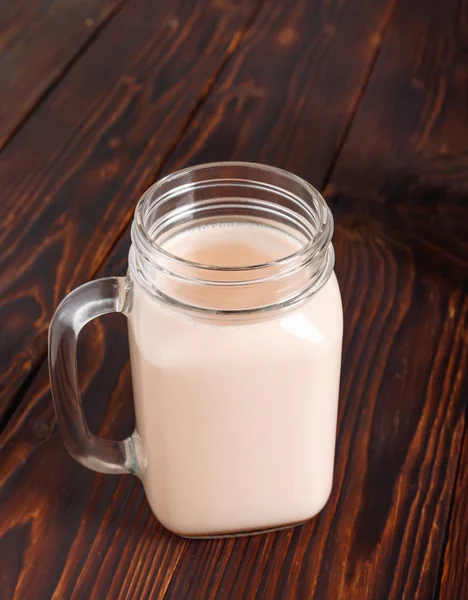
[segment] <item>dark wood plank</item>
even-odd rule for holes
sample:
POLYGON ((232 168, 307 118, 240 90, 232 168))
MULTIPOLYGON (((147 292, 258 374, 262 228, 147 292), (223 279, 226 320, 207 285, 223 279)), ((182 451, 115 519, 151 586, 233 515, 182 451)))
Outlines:
MULTIPOLYGON (((335 485, 332 497, 320 516, 303 527, 266 536, 207 542, 181 540, 163 530, 150 514, 140 483, 131 478, 95 475, 73 462, 66 452, 56 428, 45 365, 2 438, 0 481, 0 559, 10 565, 4 577, 5 589, 16 590, 12 598, 49 598, 115 597, 142 598, 314 598, 321 599, 429 598, 437 569, 437 549, 443 534, 444 513, 452 492, 451 459, 459 445, 463 427, 458 400, 467 381, 461 370, 465 363, 468 302, 459 289, 419 273, 410 248, 381 236, 378 231, 339 221, 336 232, 337 272, 343 291, 346 331, 335 485)), ((91 429, 109 437, 124 437, 132 428, 131 387, 125 349, 126 339, 124 323, 114 320, 108 323, 99 322, 85 332, 81 350, 83 385, 91 429)), ((127 244, 120 244, 102 274, 124 273, 127 244)))
POLYGON ((7 417, 28 380, 45 356, 48 323, 59 299, 70 289, 93 276, 130 219, 138 197, 152 180, 189 121, 200 100, 206 94, 224 63, 241 39, 243 31, 255 11, 256 3, 245 0, 236 3, 205 0, 199 2, 134 0, 124 7, 23 128, 4 149, 0 166, 1 203, 0 256, 1 290, 0 319, 3 324, 0 340, 0 418, 7 417))
POLYGON ((0 148, 4 145, 12 133, 27 116, 44 93, 57 81, 74 58, 126 0, 87 0, 81 1, 59 0, 17 0, 13 2, 2 0, 0 7, 0 82, 1 90, 0 113, 0 148))
MULTIPOLYGON (((194 592, 207 584, 221 596, 233 589, 234 598, 247 597, 257 589, 266 589, 270 578, 281 565, 281 556, 291 535, 310 536, 317 524, 283 534, 228 542, 185 542, 165 532, 150 515, 140 484, 130 478, 116 478, 96 475, 84 469, 67 456, 56 428, 48 386, 47 370, 44 365, 3 434, 0 455, 0 561, 8 554, 10 568, 6 571, 5 588, 11 591, 13 598, 29 598, 33 590, 36 598, 75 598, 90 597, 161 598, 192 585, 186 597, 197 597, 194 592), (208 560, 203 582, 193 583, 190 568, 192 558, 197 563, 208 560), (239 568, 249 574, 248 579, 239 573, 239 568), (39 556, 43 569, 37 571, 39 556)), ((195 125, 198 135, 191 130, 167 168, 184 163, 191 139, 203 140, 205 134, 213 133, 213 140, 206 144, 206 157, 218 153, 217 158, 260 158, 260 150, 245 156, 250 146, 246 137, 242 151, 228 141, 221 143, 223 126, 231 132, 231 118, 236 119, 238 131, 255 132, 255 144, 261 148, 261 138, 267 139, 273 120, 292 118, 293 112, 283 116, 285 97, 292 98, 298 82, 310 73, 300 96, 309 113, 301 117, 307 122, 320 124, 320 113, 315 111, 310 95, 321 97, 317 86, 325 86, 322 93, 329 94, 328 81, 312 55, 304 65, 300 59, 310 45, 318 51, 325 69, 335 73, 347 94, 334 81, 336 114, 330 110, 330 124, 340 122, 341 127, 330 127, 329 161, 338 145, 376 52, 376 42, 388 20, 391 3, 349 0, 332 9, 324 2, 299 0, 288 9, 279 0, 265 7, 230 64, 222 84, 226 94, 230 94, 227 82, 237 77, 236 90, 244 78, 255 85, 255 77, 263 77, 258 55, 268 56, 278 39, 289 40, 292 28, 295 45, 279 51, 275 58, 277 67, 270 85, 273 108, 264 94, 261 108, 248 114, 234 110, 220 121, 212 103, 207 103, 195 125), (320 14, 323 24, 335 30, 337 40, 348 30, 351 15, 357 23, 346 43, 347 60, 318 29, 311 37, 304 21, 312 22, 320 14), (255 128, 258 118, 265 111, 270 117, 255 128)), ((105 328, 101 321, 84 332, 81 356, 85 402, 92 430, 111 436, 123 436, 131 430, 130 385, 122 324, 114 320, 105 328)), ((121 274, 125 271, 128 237, 123 237, 100 274, 121 274)), ((338 243, 342 276, 348 269, 355 270, 366 250, 357 248, 355 256, 338 243)), ((281 577, 282 586, 301 572, 303 555, 298 552, 297 559, 291 555, 281 577)), ((67 255, 68 271, 63 279, 67 290, 80 280, 70 274, 77 256, 67 255)), ((315 147, 310 144, 304 147, 310 159, 295 151, 302 165, 311 163, 320 155, 315 147)), ((366 290, 360 290, 353 309, 347 314, 350 322, 358 317, 361 307, 358 301, 366 290)), ((275 157, 281 146, 275 144, 269 155, 263 154, 262 159, 280 163, 275 157)), ((307 569, 301 576, 301 591, 311 584, 307 569)), ((71 200, 61 196, 63 203, 70 207, 81 196, 77 194, 71 200)), ((223 95, 216 89, 220 106, 226 106, 223 95)), ((86 250, 88 263, 94 261, 91 248, 86 250)), ((55 303, 63 292, 57 289, 55 303)), ((324 160, 323 172, 329 168, 324 160)))
MULTIPOLYGON (((426 152, 435 174, 438 170, 440 196, 427 194, 426 179, 417 177, 398 197, 389 176, 377 197, 369 193, 363 170, 343 188, 343 176, 360 143, 366 145, 368 137, 376 143, 361 149, 361 155, 373 162, 378 146, 383 170, 401 153, 409 160, 422 149, 411 146, 415 138, 406 129, 407 116, 395 109, 395 99, 381 74, 396 70, 391 82, 403 103, 410 103, 417 116, 422 108, 412 100, 412 81, 407 72, 435 43, 444 48, 453 28, 460 20, 464 4, 446 5, 441 13, 439 3, 401 3, 364 99, 369 121, 363 113, 352 130, 327 191, 337 213, 337 271, 342 283, 348 328, 344 361, 343 392, 335 492, 327 508, 317 520, 301 530, 246 541, 190 542, 169 586, 166 598, 179 598, 188 593, 207 598, 241 597, 346 598, 429 598, 434 596, 463 428, 468 300, 464 286, 466 261, 464 208, 461 201, 465 184, 463 125, 448 132, 438 129, 431 134, 426 152), (430 149, 449 142, 456 148, 450 158, 443 154, 440 168, 430 149), (370 128, 395 129, 394 136, 383 136, 379 147, 378 134, 366 131, 370 128), (405 47, 404 59, 400 56, 400 33, 413 43, 405 47), (416 22, 425 33, 423 38, 408 33, 416 22), (367 103, 367 95, 379 92, 382 85, 384 90, 367 103)), ((258 119, 269 111, 263 104, 250 119, 255 101, 246 113, 202 110, 174 156, 174 164, 210 160, 219 148, 235 146, 229 158, 256 158, 247 141, 254 139, 258 119)), ((438 76, 447 80, 463 66, 462 45, 430 66, 438 76)), ((464 89, 454 84, 439 121, 460 121, 464 89)), ((295 163, 280 160, 265 152, 262 159, 296 170, 295 163)), ((296 171, 307 176, 307 158, 301 154, 296 171)), ((375 185, 375 172, 370 168, 368 178, 375 185)), ((398 183, 399 171, 393 171, 394 181, 398 183)))
MULTIPOLYGON (((380 452, 370 463, 366 483, 369 495, 376 494, 378 501, 359 496, 356 524, 358 536, 371 539, 362 543, 365 549, 359 557, 359 543, 355 541, 349 556, 343 551, 319 564, 337 578, 324 579, 313 569, 308 574, 317 598, 333 597, 333 583, 341 585, 339 598, 429 598, 435 589, 438 562, 441 555, 459 449, 463 417, 464 358, 466 334, 465 292, 468 273, 467 157, 468 131, 465 117, 467 64, 466 43, 467 2, 436 3, 419 1, 401 2, 326 192, 338 219, 337 236, 343 226, 349 234, 401 249, 394 258, 389 252, 387 269, 409 260, 408 282, 418 286, 412 294, 386 291, 388 302, 403 303, 411 315, 420 311, 422 285, 436 304, 421 309, 424 320, 436 322, 433 311, 443 310, 444 318, 459 320, 436 355, 439 333, 433 330, 427 341, 433 350, 412 363, 405 354, 418 351, 419 336, 426 342, 426 332, 407 321, 394 332, 384 319, 385 337, 399 334, 401 341, 395 359, 405 375, 407 367, 420 372, 414 382, 402 381, 396 386, 398 401, 385 415, 394 430, 402 419, 402 426, 391 440, 386 433, 379 446, 372 433, 373 448, 380 452), (418 501, 410 512, 415 475, 434 468, 435 483, 422 482, 427 506, 418 501), (431 443, 437 445, 437 452, 427 455, 423 437, 444 418, 448 421, 432 433, 431 443), (443 382, 439 361, 450 361, 453 352, 456 365, 443 382), (443 389, 449 412, 445 417, 436 407, 443 389), (438 380, 435 394, 425 385, 428 378, 438 380), (400 527, 393 539, 384 527, 400 527), (409 472, 411 460, 421 462, 409 472), (379 484, 380 470, 383 490, 374 490, 379 484), (388 573, 399 568, 391 582, 388 573), (412 438, 422 436, 414 448, 412 438), (450 397, 451 382, 457 382, 450 397), (393 407, 398 415, 392 419, 393 407)), ((237 79, 230 78, 221 92, 231 99, 227 110, 213 94, 208 101, 222 108, 200 113, 193 128, 179 148, 181 162, 202 162, 213 158, 218 148, 234 144, 233 158, 255 159, 256 132, 270 116, 262 99, 260 74, 247 87, 247 99, 228 96, 237 79), (256 119, 248 118, 253 111, 256 119)), ((306 135, 310 113, 305 109, 294 130, 292 117, 276 145, 284 151, 281 156, 262 148, 259 154, 264 161, 286 166, 320 185, 327 173, 314 153, 299 142, 300 154, 288 146, 288 132, 300 130, 297 140, 306 135)), ((175 598, 191 585, 203 596, 208 585, 203 569, 214 568, 215 558, 202 554, 197 562, 192 554, 181 566, 169 589, 175 598)), ((284 533, 284 579, 271 586, 272 593, 286 593, 287 572, 299 551, 286 549, 290 538, 284 533)), ((328 523, 338 544, 353 534, 343 511, 341 525, 328 523)), ((223 587, 235 576, 239 557, 234 551, 234 568, 223 578, 220 565, 211 584, 223 587)), ((325 157, 332 154, 325 135, 316 136, 318 156, 324 139, 325 157)), ((376 397, 365 410, 375 412, 385 434, 376 397)), ((391 400, 392 381, 383 381, 381 392, 391 400)), ((229 545, 217 550, 221 561, 229 563, 229 545)), ((356 436, 369 437, 370 424, 358 426, 356 436)), ((368 280, 378 289, 383 283, 372 273, 368 280)), ((277 563, 277 557, 264 567, 264 575, 277 563)), ((301 546, 314 556, 316 544, 301 546)), ((236 584, 245 592, 248 579, 236 584)), ((261 566, 252 560, 252 568, 257 574, 261 566)), ((291 105, 285 102, 282 107, 286 114, 291 105)), ((267 148, 276 146, 267 137, 267 148)), ((299 598, 305 589, 295 588, 299 598)), ((341 427, 353 427, 349 421, 341 427)), ((395 369, 397 378, 404 376, 395 369)))
MULTIPOLYGON (((416 270, 424 277, 438 276, 440 287, 458 289, 466 301, 468 274, 468 209, 466 202, 468 187, 468 125, 466 121, 466 80, 468 76, 468 1, 443 3, 414 0, 400 3, 388 36, 327 189, 326 194, 341 222, 358 231, 375 228, 383 238, 410 246, 416 270)), ((446 319, 455 321, 462 344, 453 346, 442 339, 438 354, 447 366, 447 373, 441 384, 456 410, 445 418, 455 434, 450 444, 439 446, 433 463, 444 467, 432 472, 432 489, 439 487, 440 497, 436 503, 427 495, 421 514, 419 539, 402 554, 398 564, 407 580, 405 586, 401 581, 400 597, 431 597, 436 588, 437 556, 442 554, 448 516, 452 516, 442 575, 441 598, 464 598, 463 588, 467 580, 466 543, 466 496, 462 499, 464 480, 459 465, 455 501, 452 508, 450 488, 456 475, 461 436, 466 419, 467 401, 467 315, 449 308, 446 319), (422 553, 420 540, 426 545, 422 553)), ((404 506, 405 494, 398 490, 399 503, 404 506)), ((428 377, 431 383, 435 375, 433 368, 428 377)), ((428 322, 436 319, 431 312, 427 316, 428 322)), ((431 409, 429 402, 424 409, 427 414, 431 409)), ((428 337, 420 336, 425 345, 428 337)), ((425 460, 421 468, 429 468, 425 460)))
MULTIPOLYGON (((451 517, 442 568, 439 596, 440 600, 451 600, 468 598, 468 519, 467 515, 468 493, 468 430, 465 422, 465 429, 464 442, 459 464, 454 496, 451 511, 451 517)), ((468 357, 465 355, 465 365, 468 364, 468 357)))
POLYGON ((165 599, 178 599, 189 593, 202 598, 313 598, 319 600, 427 599, 433 596, 463 425, 460 416, 463 390, 467 383, 463 360, 466 355, 466 324, 468 316, 468 299, 456 288, 420 274, 409 246, 389 240, 374 229, 339 220, 335 237, 338 276, 343 292, 346 329, 334 489, 329 503, 317 518, 301 528, 249 539, 201 543, 190 541, 171 581, 165 599))
POLYGON ((378 51, 382 36, 392 15, 396 0, 326 2, 319 0, 303 0, 287 6, 280 0, 266 4, 258 19, 259 32, 253 29, 245 43, 236 54, 230 68, 215 87, 172 157, 170 167, 231 159, 270 163, 292 171, 321 187, 355 110, 378 51))
MULTIPOLYGON (((183 542, 163 529, 152 516, 139 481, 134 478, 93 475, 85 469, 72 465, 57 432, 47 381, 47 371, 45 363, 28 396, 28 404, 3 444, 4 461, 0 470, 1 483, 0 506, 1 597, 7 599, 86 599, 161 597, 185 547, 183 542)), ((85 393, 91 430, 99 430, 105 437, 122 437, 128 434, 133 418, 130 402, 131 387, 125 351, 126 341, 126 327, 123 320, 111 319, 105 324, 107 332, 104 336, 102 323, 95 324, 84 336, 81 345, 83 384, 85 390, 93 382, 93 398, 85 393), (116 346, 124 350, 119 352, 112 351, 116 346)))
POLYGON ((450 0, 444 3, 422 0, 400 1, 394 22, 354 121, 326 193, 336 212, 343 215, 359 212, 370 221, 384 223, 386 232, 398 239, 407 239, 414 251, 420 267, 431 272, 435 270, 462 283, 468 281, 468 230, 466 204, 468 189, 468 123, 466 118, 468 65, 468 1, 450 0))

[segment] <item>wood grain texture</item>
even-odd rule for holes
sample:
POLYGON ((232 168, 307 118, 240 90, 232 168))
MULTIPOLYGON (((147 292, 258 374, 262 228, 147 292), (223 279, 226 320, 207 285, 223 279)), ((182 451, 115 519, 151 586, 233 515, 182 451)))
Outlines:
MULTIPOLYGON (((178 572, 182 559, 208 548, 210 544, 191 545, 186 556, 187 543, 165 532, 151 516, 139 484, 128 478, 117 479, 93 474, 72 461, 62 446, 53 415, 46 371, 44 366, 2 436, 0 504, 0 561, 12 546, 16 551, 9 554, 10 568, 5 570, 4 583, 13 598, 27 598, 35 590, 36 597, 73 598, 91 597, 162 598, 168 592, 172 577, 178 572), (37 573, 38 556, 43 562, 41 572, 37 573)), ((124 335, 115 321, 106 330, 100 322, 85 332, 82 356, 83 387, 88 390, 84 399, 92 430, 121 437, 131 430, 130 386, 124 335)), ((257 62, 257 52, 267 53, 280 31, 281 22, 300 26, 305 14, 311 17, 323 4, 315 1, 302 8, 303 0, 296 2, 294 19, 288 19, 287 12, 279 14, 278 7, 271 17, 263 12, 245 43, 253 48, 248 52, 242 47, 246 70, 257 62)), ((353 40, 357 71, 363 75, 355 80, 355 89, 351 96, 356 95, 373 54, 368 52, 361 53, 367 41, 357 34, 353 40)), ((123 273, 128 249, 128 238, 124 238, 106 264, 105 274, 123 273)), ((343 130, 351 108, 350 98, 339 93, 338 111, 343 130)), ((372 12, 375 28, 382 28, 386 21, 387 4, 379 3, 380 12, 372 12)), ((321 53, 338 72, 341 59, 338 53, 328 60, 326 44, 321 53)), ((289 68, 296 62, 290 56, 283 68, 286 85, 292 85, 289 68)), ((246 542, 240 541, 237 553, 230 565, 231 570, 242 563, 241 551, 246 542)), ((61 197, 64 206, 74 206, 81 196, 77 194, 72 198, 61 197)), ((339 31, 347 25, 338 10, 334 18, 339 31)), ((375 50, 372 30, 370 23, 367 40, 368 47, 375 50)), ((296 49, 298 60, 307 44, 304 38, 296 49)), ((267 135, 270 126, 265 122, 256 137, 267 135)), ((310 59, 310 79, 314 78, 315 61, 310 59)), ((225 158, 230 146, 220 147, 221 157, 225 158)), ((77 258, 67 255, 70 270, 77 258)), ((308 41, 320 45, 320 34, 308 41)), ((343 64, 342 77, 346 77, 349 65, 343 64)), ((275 98, 274 116, 281 107, 275 98)), ((227 118, 217 126, 231 126, 227 118)), ((335 145, 342 132, 334 131, 335 145)), ((361 19, 367 23, 368 17, 362 9, 361 19)), ((78 281, 66 281, 67 290, 78 281)), ((252 538, 253 542, 263 544, 262 538, 252 538)), ((345 15, 353 11, 347 2, 345 15)), ((272 545, 275 537, 266 537, 272 545)), ((239 580, 236 589, 245 585, 239 580)), ((223 543, 213 545, 223 549, 223 543)), ((348 45, 349 52, 353 51, 353 45, 348 45)), ((207 571, 208 582, 212 575, 207 571)))
MULTIPOLYGON (((2 534, 0 540, 2 599, 25 598, 83 599, 158 597, 163 592, 184 548, 184 544, 164 530, 151 515, 140 483, 132 477, 110 477, 95 475, 73 463, 67 454, 56 428, 47 381, 45 364, 28 396, 28 406, 3 444, 2 453, 5 459, 1 469, 0 513, 2 534)), ((125 353, 126 333, 123 321, 109 320, 104 335, 102 322, 95 325, 85 335, 81 345, 84 390, 93 381, 93 396, 84 395, 90 428, 108 437, 123 437, 131 426, 132 418, 130 381, 125 353), (116 346, 124 351, 114 352, 116 346)))
POLYGON ((123 8, 80 60, 2 152, 0 164, 0 183, 2 191, 0 238, 0 266, 1 280, 0 319, 3 324, 0 339, 0 420, 9 411, 45 355, 48 323, 59 300, 69 290, 93 276, 130 219, 139 196, 152 180, 189 121, 200 100, 208 91, 214 78, 241 39, 243 30, 254 13, 256 4, 246 0, 237 3, 205 0, 199 2, 134 0, 123 8))
POLYGON ((0 109, 0 148, 4 145, 12 133, 27 116, 41 97, 60 77, 69 64, 103 25, 108 21, 125 0, 17 0, 13 2, 3 0, 0 4, 0 88, 1 92, 0 109))
POLYGON ((444 3, 422 0, 399 2, 388 36, 334 171, 332 181, 326 192, 336 211, 344 215, 357 212, 374 222, 385 223, 386 232, 400 239, 407 239, 416 254, 420 268, 433 273, 436 268, 441 274, 465 284, 468 280, 468 230, 466 197, 468 193, 468 122, 466 118, 468 66, 468 1, 450 0, 444 3))
MULTIPOLYGON (((4 577, 5 589, 13 590, 11 598, 28 598, 34 589, 36 598, 235 598, 396 599, 432 597, 447 508, 452 492, 456 458, 463 426, 459 411, 466 380, 466 330, 468 302, 459 289, 419 272, 410 248, 381 236, 378 231, 343 220, 336 225, 337 274, 342 286, 346 325, 336 470, 333 494, 323 513, 303 527, 264 536, 218 541, 184 541, 163 530, 151 515, 137 480, 92 474, 73 461, 65 452, 54 419, 45 366, 2 436, 0 496, 0 561, 9 560, 4 577)), ((82 387, 91 429, 108 437, 123 438, 132 428, 131 390, 123 322, 115 319, 107 323, 100 321, 85 332, 81 352, 82 387)), ((121 242, 102 274, 124 273, 127 244, 121 242)))
POLYGON ((291 170, 320 188, 351 120, 377 54, 382 37, 393 12, 395 0, 326 2, 321 0, 304 0, 286 4, 281 0, 273 0, 265 4, 257 20, 257 27, 252 29, 210 95, 171 158, 168 168, 207 162, 233 159, 274 164, 291 170))
MULTIPOLYGON (((319 516, 303 527, 264 536, 218 541, 184 541, 164 531, 151 515, 139 483, 129 477, 115 478, 91 473, 69 459, 60 440, 53 415, 45 365, 41 369, 0 439, 0 565, 3 587, 13 599, 71 598, 202 599, 426 600, 434 596, 464 428, 467 350, 468 299, 461 275, 465 259, 460 237, 453 245, 451 227, 440 227, 440 219, 430 219, 431 204, 422 203, 424 184, 417 178, 398 210, 391 211, 389 199, 364 193, 375 174, 369 170, 345 181, 343 167, 353 160, 347 141, 327 190, 336 210, 336 269, 343 293, 345 334, 335 482, 331 499, 319 516), (450 250, 458 260, 451 268, 435 259, 437 252, 421 254, 419 222, 403 216, 416 197, 425 223, 426 246, 450 250)), ((253 25, 212 93, 196 115, 165 168, 217 158, 261 160, 289 168, 319 185, 326 182, 367 78, 394 5, 374 2, 298 2, 286 9, 270 3, 253 25), (338 41, 352 29, 355 45, 321 44, 323 29, 306 41, 305 19, 332 14, 338 41), (310 122, 321 128, 321 110, 330 124, 321 134, 326 161, 311 136, 304 141, 310 122), (278 39, 298 41, 296 58, 273 52, 278 39), (337 82, 346 79, 354 55, 355 91, 344 96, 337 82), (329 85, 327 111, 316 109, 319 81, 329 85), (328 81, 317 62, 339 74, 328 81), (298 27, 299 37, 281 31, 284 24, 298 27), (293 108, 300 88, 300 111, 293 108), (309 44, 317 51, 306 61, 309 44), (252 93, 265 81, 263 94, 252 93)), ((80 356, 86 410, 92 429, 110 437, 124 437, 132 429, 131 391, 123 320, 98 321, 84 332, 80 356)), ((362 100, 375 91, 374 77, 384 84, 380 71, 391 71, 400 31, 405 30, 406 2, 400 3, 362 100)), ((460 9, 450 3, 451 22, 438 17, 439 3, 411 0, 412 18, 437 41, 442 30, 459 21, 460 9)), ((389 111, 395 130, 407 128, 405 112, 399 122, 392 94, 376 105, 367 105, 371 127, 386 127, 376 116, 389 111)), ((106 261, 100 275, 123 274, 128 250, 128 230, 106 261)), ((381 159, 404 152, 411 156, 412 135, 382 136, 381 159)), ((428 37, 400 59, 402 79, 392 79, 402 97, 412 102, 406 68, 428 37)), ((73 278, 71 269, 78 259, 68 251, 60 264, 67 290, 85 274, 73 278)), ((349 139, 375 139, 365 130, 366 118, 359 117, 359 129, 352 124, 349 139)), ((445 115, 461 115, 457 90, 445 115)), ((455 194, 448 193, 449 210, 464 214, 455 194)), ((62 204, 72 211, 81 196, 61 196, 62 204)), ((378 151, 372 144, 362 151, 363 160, 378 151)), ((93 261, 92 246, 85 250, 88 263, 93 261)), ((444 203, 438 204, 437 213, 444 213, 444 203)), ((449 79, 452 66, 444 61, 449 79)), ((119 199, 110 208, 119 210, 119 199)))
MULTIPOLYGON (((398 244, 406 244, 411 250, 415 267, 423 276, 440 278, 439 286, 456 288, 466 299, 468 276, 468 207, 466 201, 468 190, 468 125, 464 114, 467 100, 468 54, 468 2, 429 3, 418 0, 399 3, 383 47, 326 191, 326 195, 338 219, 352 227, 378 230, 381 236, 398 244)), ((418 584, 418 593, 422 598, 436 596, 456 599, 465 597, 467 561, 464 557, 467 551, 466 494, 462 497, 464 481, 459 465, 455 501, 447 492, 439 503, 437 516, 421 520, 420 527, 427 539, 432 539, 426 550, 426 557, 419 569, 424 573, 434 565, 429 585, 418 584), (441 583, 434 578, 438 553, 442 558, 446 543, 441 583), (449 525, 448 541, 444 538, 449 525)), ((463 342, 460 347, 446 346, 446 364, 458 361, 459 366, 454 378, 456 384, 452 390, 449 381, 443 382, 448 394, 458 395, 458 406, 453 425, 457 442, 440 454, 439 460, 445 460, 446 471, 435 476, 433 485, 441 489, 453 480, 457 471, 460 433, 467 418, 467 314, 449 311, 448 315, 458 322, 463 342)))
POLYGON ((190 542, 171 581, 165 598, 179 598, 189 593, 202 598, 272 598, 357 599, 425 599, 433 597, 463 425, 460 415, 466 378, 466 329, 468 301, 461 292, 419 273, 410 247, 382 237, 374 230, 341 220, 336 229, 337 273, 343 293, 346 329, 334 489, 329 503, 316 519, 302 528, 244 540, 202 543, 190 542))
MULTIPOLYGON (((468 522, 467 515, 468 493, 468 431, 465 424, 464 442, 459 464, 450 522, 442 568, 439 595, 440 600, 451 600, 468 598, 468 522)), ((468 356, 465 364, 468 364, 468 356)))

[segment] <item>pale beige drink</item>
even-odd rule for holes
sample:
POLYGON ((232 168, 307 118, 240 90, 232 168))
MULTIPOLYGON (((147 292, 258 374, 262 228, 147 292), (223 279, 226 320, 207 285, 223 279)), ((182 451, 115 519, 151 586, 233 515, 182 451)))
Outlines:
POLYGON ((250 163, 226 162, 187 167, 156 182, 139 200, 132 225, 127 277, 108 277, 89 282, 70 293, 57 308, 49 330, 49 366, 55 410, 66 447, 80 463, 99 472, 116 474, 131 473, 141 478, 155 516, 171 530, 187 537, 237 535, 295 525, 315 515, 326 503, 332 484, 342 338, 342 309, 338 285, 334 274, 333 217, 321 193, 299 177, 275 167, 250 163), (124 440, 106 440, 92 433, 87 426, 80 397, 76 353, 79 332, 90 320, 112 312, 124 313, 128 320, 137 430, 124 440))
MULTIPOLYGON (((137 428, 145 456, 144 485, 150 505, 161 522, 173 531, 188 536, 211 535, 263 530, 299 523, 315 515, 326 503, 332 483, 342 338, 342 313, 338 284, 333 274, 319 291, 293 309, 248 319, 222 322, 213 318, 200 319, 173 309, 154 298, 135 280, 132 313, 129 321, 131 357, 137 428)), ((163 245, 164 249, 185 260, 222 267, 243 267, 274 262, 297 251, 302 246, 300 241, 276 228, 232 223, 227 226, 199 227, 168 238, 163 245)), ((234 298, 241 308, 274 304, 282 279, 259 286, 237 288, 204 286, 185 293, 187 302, 195 301, 202 306, 231 307, 234 298)), ((165 277, 160 284, 167 297, 181 295, 178 282, 165 277)), ((306 270, 297 277, 308 277, 306 270)))

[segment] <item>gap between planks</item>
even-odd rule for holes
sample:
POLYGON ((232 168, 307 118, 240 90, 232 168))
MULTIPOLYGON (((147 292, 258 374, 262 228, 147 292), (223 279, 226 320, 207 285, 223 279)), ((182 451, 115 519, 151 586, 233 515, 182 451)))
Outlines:
POLYGON ((382 48, 391 23, 399 0, 393 0, 389 5, 385 16, 383 25, 380 34, 376 34, 377 38, 373 54, 368 65, 361 88, 356 93, 354 102, 348 119, 343 129, 343 132, 329 166, 326 172, 323 180, 322 191, 324 191, 331 179, 340 155, 351 129, 352 124, 357 113, 359 106, 367 88, 382 48))
MULTIPOLYGON (((0 141, 0 156, 2 151, 27 122, 31 115, 46 101, 48 97, 60 84, 62 80, 73 67, 86 52, 100 34, 110 23, 130 0, 122 0, 112 7, 100 23, 96 27, 90 35, 76 51, 70 59, 64 65, 60 72, 53 78, 48 86, 43 90, 32 104, 19 119, 4 139, 0 141)), ((3 421, 0 425, 0 434, 3 430, 3 421)), ((38 365, 42 364, 42 360, 38 360, 38 365)))

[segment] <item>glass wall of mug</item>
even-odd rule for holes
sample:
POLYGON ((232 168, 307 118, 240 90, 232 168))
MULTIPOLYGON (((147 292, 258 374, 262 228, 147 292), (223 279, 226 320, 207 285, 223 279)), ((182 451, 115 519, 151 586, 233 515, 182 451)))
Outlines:
MULTIPOLYGON (((135 211, 127 277, 90 283, 89 298, 72 298, 74 312, 86 313, 83 323, 110 310, 124 311, 128 318, 137 432, 125 442, 106 442, 75 426, 81 415, 78 392, 65 403, 60 385, 55 385, 54 396, 64 438, 71 452, 87 466, 108 472, 132 472, 141 477, 150 504, 157 518, 170 530, 189 537, 232 535, 274 529, 300 523, 315 515, 326 504, 332 485, 342 337, 342 310, 338 285, 333 270, 334 256, 331 238, 334 223, 325 201, 313 187, 291 174, 272 167, 243 163, 218 163, 185 169, 158 182, 144 194, 135 211), (72 418, 63 406, 78 406, 72 418)), ((61 370, 55 356, 51 377, 61 370)))

